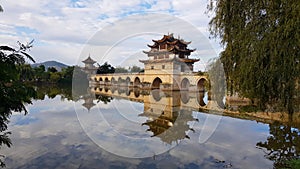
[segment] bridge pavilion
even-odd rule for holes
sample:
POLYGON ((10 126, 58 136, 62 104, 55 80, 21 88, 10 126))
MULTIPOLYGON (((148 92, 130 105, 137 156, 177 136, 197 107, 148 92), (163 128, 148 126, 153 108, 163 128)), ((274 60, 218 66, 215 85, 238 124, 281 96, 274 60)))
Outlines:
MULTIPOLYGON (((142 51, 148 56, 148 60, 138 60, 144 64, 144 72, 136 73, 125 73, 103 74, 95 74, 90 76, 91 84, 94 85, 104 85, 108 86, 113 85, 136 87, 144 89, 180 90, 204 91, 204 85, 207 81, 207 77, 193 71, 194 63, 199 61, 201 59, 194 59, 188 57, 197 49, 189 49, 188 46, 191 42, 187 42, 182 39, 174 37, 172 33, 164 36, 159 40, 152 40, 153 44, 147 46, 151 49, 148 51, 142 51)), ((89 69, 86 67, 91 67, 90 62, 89 65, 85 63, 86 64, 85 69, 89 69)))

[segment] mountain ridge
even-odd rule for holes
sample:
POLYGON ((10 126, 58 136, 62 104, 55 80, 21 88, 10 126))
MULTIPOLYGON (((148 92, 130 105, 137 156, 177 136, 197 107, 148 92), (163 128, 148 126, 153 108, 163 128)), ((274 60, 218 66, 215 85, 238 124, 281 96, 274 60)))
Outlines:
POLYGON ((53 61, 46 61, 44 62, 31 64, 32 67, 37 67, 41 65, 44 65, 46 70, 50 67, 54 67, 59 71, 61 71, 62 68, 65 68, 69 66, 70 65, 67 65, 63 63, 57 61, 51 60, 53 61))

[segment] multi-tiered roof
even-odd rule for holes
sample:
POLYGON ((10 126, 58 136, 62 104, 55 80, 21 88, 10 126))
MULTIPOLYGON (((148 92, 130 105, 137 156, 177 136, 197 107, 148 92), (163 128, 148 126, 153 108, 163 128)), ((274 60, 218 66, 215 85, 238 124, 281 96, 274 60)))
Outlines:
POLYGON ((170 55, 174 55, 175 57, 173 58, 179 58, 182 60, 180 61, 192 63, 199 61, 199 59, 189 59, 188 57, 191 53, 192 52, 196 50, 197 49, 188 49, 188 45, 192 42, 187 42, 182 39, 173 37, 173 34, 167 34, 169 35, 164 35, 162 39, 158 40, 151 40, 155 43, 152 45, 146 45, 151 48, 150 51, 142 51, 148 55, 148 57, 155 57, 153 58, 154 60, 159 59, 166 59, 170 58, 170 55))

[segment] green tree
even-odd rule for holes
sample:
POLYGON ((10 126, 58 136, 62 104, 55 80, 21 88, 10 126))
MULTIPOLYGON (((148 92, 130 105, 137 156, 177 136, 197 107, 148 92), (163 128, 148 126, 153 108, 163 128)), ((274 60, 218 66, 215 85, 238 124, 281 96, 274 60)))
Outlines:
POLYGON ((61 73, 61 77, 62 75, 60 82, 67 83, 73 82, 72 81, 74 69, 76 67, 72 66, 68 66, 67 68, 62 68, 61 73))
POLYGON ((223 63, 228 85, 232 88, 231 92, 235 91, 244 96, 258 101, 260 107, 264 109, 266 105, 276 105, 291 113, 293 112, 296 100, 299 100, 299 95, 295 95, 299 83, 300 51, 299 47, 300 43, 300 28, 299 30, 300 20, 299 16, 300 10, 300 1, 290 0, 267 0, 261 1, 245 0, 241 1, 235 0, 210 0, 208 7, 209 11, 214 12, 214 15, 210 22, 210 31, 213 36, 221 38, 221 42, 224 46, 224 50, 220 55, 222 63, 223 63))
POLYGON ((46 70, 49 72, 53 72, 52 73, 58 72, 56 68, 54 67, 50 67, 46 70))
POLYGON ((29 65, 31 64, 23 64, 19 66, 18 67, 20 74, 20 80, 23 81, 31 81, 34 77, 34 72, 31 66, 29 65))
POLYGON ((115 72, 115 68, 111 65, 106 62, 102 65, 99 65, 98 63, 99 68, 97 70, 97 74, 100 74, 113 73, 115 72))
POLYGON ((55 83, 59 82, 59 81, 61 78, 60 72, 50 72, 50 79, 49 79, 51 83, 55 83))
MULTIPOLYGON (((27 111, 24 105, 31 103, 31 98, 35 97, 36 93, 34 89, 26 85, 20 81, 20 72, 18 68, 21 65, 25 63, 25 58, 29 58, 33 63, 34 61, 32 57, 25 52, 32 47, 32 41, 26 45, 22 44, 18 41, 19 49, 15 49, 11 47, 7 46, 0 46, 0 70, 1 68, 0 75, 0 146, 5 145, 9 147, 11 146, 11 142, 8 136, 9 136, 10 132, 7 132, 7 124, 12 111, 19 112, 24 111, 26 115, 27 111)), ((4 163, 0 160, 0 165, 4 167, 4 163)))
POLYGON ((38 67, 33 68, 34 72, 35 81, 42 81, 45 77, 45 66, 43 65, 41 65, 38 67))
POLYGON ((126 68, 122 67, 116 67, 115 69, 115 73, 128 73, 128 70, 126 68))
POLYGON ((139 67, 134 65, 134 67, 133 65, 130 69, 130 72, 135 73, 142 72, 143 70, 143 69, 139 67))

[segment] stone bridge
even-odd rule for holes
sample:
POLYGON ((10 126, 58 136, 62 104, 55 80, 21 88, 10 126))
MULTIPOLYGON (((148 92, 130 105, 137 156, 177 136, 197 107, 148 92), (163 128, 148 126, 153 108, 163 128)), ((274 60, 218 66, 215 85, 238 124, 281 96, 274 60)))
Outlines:
POLYGON ((208 80, 207 76, 201 75, 197 73, 186 73, 172 74, 160 73, 162 74, 157 73, 153 74, 135 73, 116 73, 112 74, 99 74, 91 75, 90 79, 91 86, 97 85, 116 86, 124 86, 135 87, 145 89, 150 89, 173 90, 179 90, 200 91, 208 91, 204 88, 208 87, 208 80))

